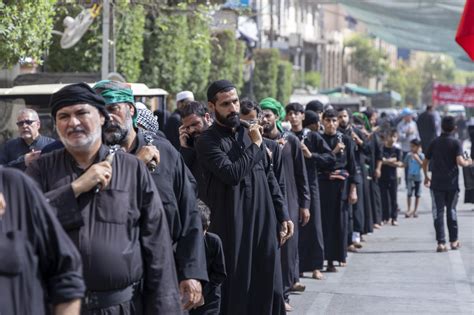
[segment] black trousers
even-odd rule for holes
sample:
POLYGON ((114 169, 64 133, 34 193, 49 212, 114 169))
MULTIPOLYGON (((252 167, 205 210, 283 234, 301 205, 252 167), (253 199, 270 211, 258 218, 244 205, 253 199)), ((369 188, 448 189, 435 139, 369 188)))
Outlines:
POLYGON ((381 224, 382 220, 382 208, 381 195, 379 182, 373 178, 370 182, 370 190, 372 210, 372 214, 373 224, 381 224))
POLYGON ((387 221, 390 219, 396 220, 397 218, 398 205, 397 204, 397 193, 398 183, 397 179, 386 181, 380 181, 379 183, 382 200, 382 217, 383 221, 387 221))
POLYGON ((446 213, 449 236, 450 242, 458 241, 458 233, 457 212, 456 207, 458 199, 459 192, 457 190, 445 191, 432 190, 435 201, 436 208, 433 212, 433 216, 435 229, 436 233, 436 237, 438 244, 445 244, 446 242, 444 226, 444 211, 446 207, 446 213))

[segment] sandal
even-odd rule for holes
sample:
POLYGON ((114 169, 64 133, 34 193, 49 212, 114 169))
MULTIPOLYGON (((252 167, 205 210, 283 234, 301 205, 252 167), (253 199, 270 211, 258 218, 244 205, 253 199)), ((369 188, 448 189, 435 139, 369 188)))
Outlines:
POLYGON ((337 270, 335 266, 334 265, 330 265, 332 266, 328 266, 326 269, 326 272, 337 272, 337 270))
POLYGON ((446 252, 447 250, 447 246, 446 248, 445 244, 438 244, 436 251, 437 252, 446 252))
POLYGON ((458 240, 450 243, 451 247, 452 250, 456 250, 460 248, 461 246, 460 242, 458 240))

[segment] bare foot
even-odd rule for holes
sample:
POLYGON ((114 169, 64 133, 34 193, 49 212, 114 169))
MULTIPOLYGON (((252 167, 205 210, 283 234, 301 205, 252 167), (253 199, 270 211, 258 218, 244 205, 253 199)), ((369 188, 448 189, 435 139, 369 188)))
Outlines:
POLYGON ((312 274, 312 278, 318 280, 322 280, 324 279, 323 275, 320 270, 314 270, 312 274))

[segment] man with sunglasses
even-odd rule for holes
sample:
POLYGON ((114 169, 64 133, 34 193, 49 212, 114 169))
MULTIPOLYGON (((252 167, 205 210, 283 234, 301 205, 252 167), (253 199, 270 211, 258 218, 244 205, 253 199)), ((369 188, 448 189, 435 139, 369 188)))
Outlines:
POLYGON ((40 125, 40 121, 37 112, 31 109, 26 108, 19 111, 16 124, 18 128, 19 137, 9 140, 0 150, 0 165, 3 165, 16 168, 24 171, 29 164, 40 156, 42 148, 50 143, 54 142, 54 139, 40 135, 39 133, 40 125))

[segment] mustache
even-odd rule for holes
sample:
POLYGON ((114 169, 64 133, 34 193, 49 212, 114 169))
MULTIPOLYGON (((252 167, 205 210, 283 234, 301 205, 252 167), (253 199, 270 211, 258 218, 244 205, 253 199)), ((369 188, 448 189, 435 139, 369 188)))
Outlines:
POLYGON ((240 115, 238 114, 240 113, 235 112, 234 113, 230 113, 230 114, 226 116, 227 119, 232 118, 240 115))
POLYGON ((74 128, 69 128, 66 130, 66 134, 69 135, 73 133, 77 133, 81 132, 82 133, 86 133, 84 128, 80 127, 72 127, 74 128))

